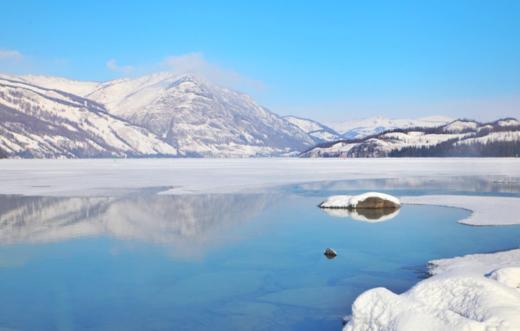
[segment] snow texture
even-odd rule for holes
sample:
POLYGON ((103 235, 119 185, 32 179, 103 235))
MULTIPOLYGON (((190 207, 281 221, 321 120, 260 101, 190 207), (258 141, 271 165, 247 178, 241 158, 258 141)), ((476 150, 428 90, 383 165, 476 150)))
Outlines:
POLYGON ((102 157, 155 156, 163 155, 177 156, 177 149, 160 140, 160 138, 144 129, 108 114, 103 106, 93 101, 58 90, 39 87, 22 81, 9 79, 0 77, 0 149, 9 157, 69 158, 80 157, 102 157))
POLYGON ((518 286, 520 277, 520 248, 511 251, 488 254, 478 254, 448 259, 430 261, 432 277, 422 281, 400 296, 384 288, 377 288, 366 291, 357 298, 352 307, 353 313, 343 331, 371 330, 400 331, 432 330, 501 331, 520 330, 520 290, 518 286))
POLYGON ((302 118, 294 116, 284 116, 285 121, 286 120, 300 129, 305 132, 314 139, 316 143, 320 143, 330 141, 338 140, 343 137, 338 133, 332 129, 316 121, 309 119, 302 118))
POLYGON ((315 145, 316 139, 281 117, 260 106, 249 96, 211 83, 193 75, 180 75, 165 72, 134 78, 126 78, 101 83, 76 81, 58 77, 42 76, 18 76, 0 75, 0 156, 15 157, 58 158, 93 157, 185 156, 242 157, 284 155, 296 154, 315 145))

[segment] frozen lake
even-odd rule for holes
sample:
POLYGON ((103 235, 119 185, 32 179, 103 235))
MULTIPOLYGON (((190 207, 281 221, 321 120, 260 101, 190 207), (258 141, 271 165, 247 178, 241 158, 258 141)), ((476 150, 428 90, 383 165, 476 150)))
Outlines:
MULTIPOLYGON (((338 193, 358 193, 367 189, 402 195, 443 193, 519 196, 519 182, 508 177, 437 177, 316 182, 290 185, 253 192, 200 194, 156 195, 163 188, 131 189, 123 186, 117 191, 107 178, 108 191, 98 185, 104 196, 73 197, 0 195, 0 327, 7 329, 30 330, 339 330, 353 300, 366 289, 382 286, 399 293, 405 291, 425 276, 427 261, 432 259, 515 248, 519 246, 520 226, 494 227, 473 227, 455 223, 469 214, 466 210, 433 206, 405 205, 396 216, 383 222, 365 222, 327 213, 315 206, 327 196, 338 193), (335 259, 327 260, 322 253, 329 246, 339 253, 335 259)), ((34 169, 32 174, 44 182, 57 174, 52 171, 34 169)), ((60 177, 68 171, 60 169, 60 177)))

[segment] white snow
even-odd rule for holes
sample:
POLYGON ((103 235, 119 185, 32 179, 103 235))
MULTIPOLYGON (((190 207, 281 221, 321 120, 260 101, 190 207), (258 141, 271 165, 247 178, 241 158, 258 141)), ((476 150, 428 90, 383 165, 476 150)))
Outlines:
POLYGON ((340 134, 336 132, 332 129, 320 123, 310 119, 307 119, 289 115, 282 117, 286 120, 308 134, 319 142, 327 141, 331 141, 338 140, 342 138, 340 134))
POLYGON ((453 133, 458 133, 462 132, 466 130, 476 130, 479 125, 477 122, 473 121, 460 120, 456 120, 444 126, 443 131, 453 133))
POLYGON ((484 196, 440 195, 427 195, 423 196, 403 197, 400 200, 405 204, 425 204, 446 206, 467 209, 472 211, 471 216, 458 222, 462 224, 478 226, 495 225, 507 225, 520 224, 520 217, 518 210, 520 207, 520 198, 510 197, 484 196))
POLYGON ((48 76, 44 75, 25 75, 17 78, 29 83, 51 89, 61 90, 66 92, 81 96, 85 96, 93 91, 98 88, 101 83, 93 81, 81 81, 69 79, 61 77, 48 76))
POLYGON ((498 125, 503 127, 514 126, 520 126, 520 121, 516 119, 511 118, 509 119, 504 119, 497 122, 498 125))
POLYGON ((494 142, 499 141, 503 142, 520 141, 520 131, 504 131, 500 132, 492 132, 484 136, 475 138, 469 138, 456 143, 459 144, 472 144, 476 142, 486 144, 490 142, 494 142))
POLYGON ((516 267, 506 267, 493 271, 489 276, 489 278, 493 279, 507 286, 514 288, 520 288, 520 265, 516 267))
POLYGON ((420 282, 411 289, 399 296, 384 288, 377 288, 366 291, 356 299, 353 305, 353 313, 343 331, 364 331, 368 330, 403 331, 430 330, 503 331, 520 329, 520 291, 518 287, 520 272, 520 248, 511 251, 489 254, 479 254, 447 259, 430 261, 431 271, 434 276, 420 282))
POLYGON ((322 208, 351 208, 351 206, 350 202, 351 196, 347 195, 334 195, 336 196, 331 196, 329 197, 319 205, 322 208))
POLYGON ((347 195, 337 195, 329 197, 324 201, 320 205, 321 208, 356 208, 357 204, 369 198, 378 198, 390 201, 397 205, 401 205, 399 199, 393 196, 387 194, 376 192, 368 192, 358 195, 351 196, 347 195))

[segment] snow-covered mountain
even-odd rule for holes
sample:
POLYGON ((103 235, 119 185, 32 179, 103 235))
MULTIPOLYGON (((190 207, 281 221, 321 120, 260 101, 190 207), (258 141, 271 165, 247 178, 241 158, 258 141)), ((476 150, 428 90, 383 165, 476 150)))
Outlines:
POLYGON ((334 130, 318 122, 313 120, 290 115, 282 117, 312 137, 316 143, 331 141, 341 139, 342 136, 334 130))
POLYGON ((106 105, 109 112, 148 129, 179 150, 181 154, 201 156, 240 156, 277 155, 305 149, 314 144, 313 140, 304 132, 258 104, 250 96, 218 86, 198 77, 191 75, 176 76, 170 73, 158 73, 134 79, 123 79, 105 83, 86 97, 106 105))
POLYGON ((179 154, 176 148, 162 141, 154 134, 145 129, 127 122, 108 113, 102 104, 62 91, 40 87, 14 77, 3 76, 0 78, 0 154, 4 157, 36 157, 40 158, 75 157, 102 157, 175 156, 179 154))
POLYGON ((0 75, 3 92, 0 98, 2 127, 0 155, 27 157, 96 157, 119 156, 154 156, 161 155, 235 157, 284 155, 299 152, 314 145, 314 139, 303 131, 286 120, 256 103, 251 97, 210 83, 192 75, 175 75, 171 73, 158 73, 137 78, 120 79, 106 82, 85 82, 47 76, 12 76, 0 75))
POLYGON ((364 119, 333 123, 329 123, 328 126, 340 133, 345 139, 358 139, 390 130, 399 128, 403 129, 415 127, 421 127, 425 128, 432 127, 436 127, 453 121, 453 119, 445 116, 433 116, 414 119, 391 119, 379 116, 364 119))
POLYGON ((456 120, 444 125, 433 128, 420 128, 398 129, 388 131, 360 139, 349 139, 318 145, 301 154, 302 157, 352 157, 421 156, 520 156, 520 121, 513 118, 507 118, 488 123, 482 123, 471 120, 456 120))
MULTIPOLYGON (((36 157, 43 158, 72 157, 133 157, 168 156, 237 157, 295 155, 306 150, 303 156, 399 156, 420 153, 412 149, 422 148, 421 153, 432 153, 433 147, 446 149, 448 144, 472 146, 500 142, 517 142, 518 120, 509 118, 486 124, 465 120, 450 121, 445 117, 430 117, 413 120, 391 120, 380 117, 334 125, 336 130, 315 121, 294 116, 281 117, 260 106, 249 96, 211 83, 193 75, 180 75, 164 72, 133 78, 119 79, 105 82, 77 81, 58 77, 30 75, 24 76, 0 75, 0 157, 36 157)), ((503 151, 511 146, 499 146, 503 151)), ((516 152, 510 149, 508 155, 516 152)))

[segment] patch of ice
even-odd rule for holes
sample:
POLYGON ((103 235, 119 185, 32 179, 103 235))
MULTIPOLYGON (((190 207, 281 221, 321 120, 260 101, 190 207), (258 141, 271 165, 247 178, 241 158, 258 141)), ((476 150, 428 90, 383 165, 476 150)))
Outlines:
POLYGON ((175 159, 59 160, 0 160, 0 194, 92 196, 115 189, 172 186, 165 194, 218 193, 229 193, 254 190, 258 191, 271 186, 317 181, 393 178, 397 180, 418 177, 468 176, 497 176, 520 177, 520 158, 392 158, 370 159, 310 159, 288 158, 258 158, 254 159, 175 159))
POLYGON ((520 198, 508 197, 484 196, 438 195, 424 195, 426 196, 401 197, 402 202, 406 204, 424 204, 437 205, 467 209, 472 211, 471 216, 458 222, 462 224, 478 226, 497 225, 507 225, 520 224, 520 217, 518 214, 518 209, 520 205, 520 198))

